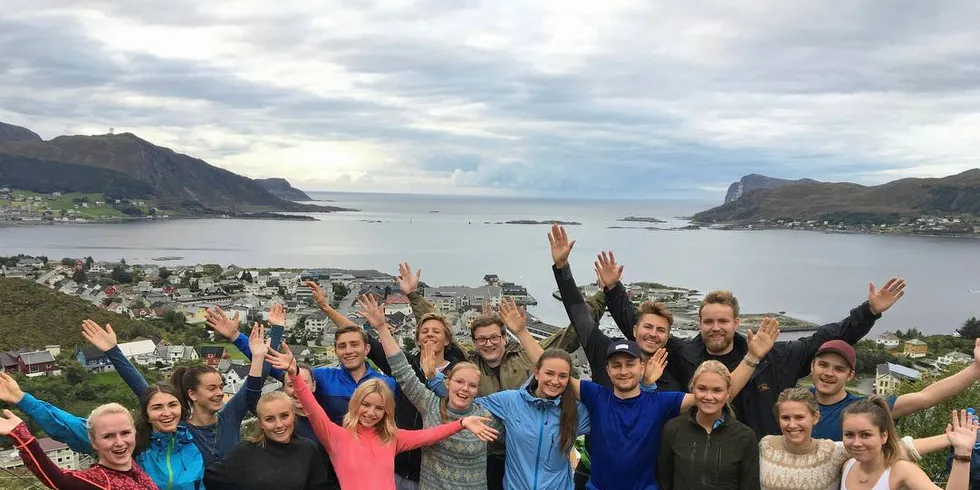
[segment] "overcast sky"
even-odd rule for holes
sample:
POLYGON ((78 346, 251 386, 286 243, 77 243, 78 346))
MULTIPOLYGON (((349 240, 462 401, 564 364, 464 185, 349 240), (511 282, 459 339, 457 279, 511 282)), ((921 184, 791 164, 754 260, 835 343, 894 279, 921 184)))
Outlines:
POLYGON ((714 1, 587 0, 389 1, 3 0, 0 12, 0 121, 27 126, 48 139, 61 134, 100 134, 111 126, 250 177, 282 176, 302 189, 534 195, 713 198, 744 174, 759 173, 778 177, 878 183, 909 176, 944 176, 980 165, 980 2, 902 0, 823 2, 774 0, 714 1))

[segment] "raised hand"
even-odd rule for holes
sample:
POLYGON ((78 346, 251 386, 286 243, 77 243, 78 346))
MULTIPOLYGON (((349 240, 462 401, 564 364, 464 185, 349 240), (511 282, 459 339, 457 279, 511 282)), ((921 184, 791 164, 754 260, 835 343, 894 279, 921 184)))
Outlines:
POLYGON ((666 349, 661 347, 645 362, 643 381, 647 386, 652 385, 659 380, 665 370, 668 360, 668 353, 666 349))
POLYGON ((489 302, 489 300, 484 300, 484 301, 481 307, 481 314, 484 315, 492 315, 494 312, 489 302))
POLYGON ((612 251, 604 251, 598 255, 594 264, 598 279, 601 287, 611 287, 618 283, 621 279, 623 270, 623 266, 618 264, 612 251))
POLYGON ((437 346, 430 344, 424 343, 418 346, 420 349, 419 358, 423 373, 427 379, 431 379, 435 376, 438 364, 437 346))
POLYGON ((24 422, 9 410, 3 410, 2 418, 0 416, 0 435, 7 436, 19 425, 24 422))
POLYGON ((517 306, 513 298, 506 296, 502 296, 500 302, 499 311, 507 329, 511 331, 514 335, 518 335, 527 329, 527 320, 525 311, 521 308, 517 306))
POLYGON ((747 330, 748 349, 750 354, 757 359, 762 359, 773 347, 780 332, 778 319, 769 317, 765 317, 755 333, 750 330, 747 330))
POLYGON ((552 257, 556 267, 562 268, 567 265, 569 256, 575 244, 575 240, 569 241, 567 234, 563 226, 557 224, 553 224, 551 230, 548 234, 552 257))
POLYGON ((367 319, 371 326, 377 329, 384 328, 386 321, 384 310, 376 301, 373 295, 369 293, 360 296, 358 300, 358 305, 357 314, 367 319))
POLYGON ((15 379, 14 379, 6 373, 0 372, 0 400, 9 404, 18 404, 23 398, 24 394, 15 379))
POLYGON ((249 338, 249 347, 250 347, 253 359, 257 358, 260 359, 264 358, 269 349, 268 345, 265 339, 263 326, 256 321, 253 325, 249 338))
POLYGON ((91 319, 85 319, 82 324, 82 335, 89 343, 103 352, 107 352, 117 345, 117 338, 111 326, 107 323, 104 329, 91 319))
POLYGON ((891 277, 882 288, 876 289, 874 283, 869 283, 869 291, 868 300, 871 311, 875 314, 880 314, 886 311, 900 299, 904 296, 906 283, 904 279, 901 278, 891 277))
POLYGON ((946 426, 946 435, 956 455, 971 455, 976 441, 978 426, 976 421, 964 410, 957 411, 954 409, 951 413, 951 423, 946 426))
POLYGON ((411 293, 417 291, 420 281, 421 268, 413 273, 411 268, 407 262, 399 263, 399 270, 398 281, 401 292, 407 296, 411 293))
POLYGON ((286 320, 286 309, 282 304, 278 303, 274 303, 269 310, 268 322, 272 325, 285 326, 286 320))
POLYGON ((269 347, 268 341, 265 345, 268 350, 265 356, 265 360, 274 368, 285 371, 292 375, 298 375, 298 368, 293 354, 287 344, 283 341, 280 345, 281 353, 269 347))
POLYGON ((311 280, 308 280, 303 283, 307 287, 312 291, 314 300, 320 308, 322 310, 326 310, 329 306, 326 299, 326 294, 322 287, 317 283, 311 280))
POLYGON ((233 317, 230 319, 220 307, 215 307, 206 311, 206 321, 207 327, 211 329, 226 339, 232 341, 238 336, 239 330, 239 312, 235 312, 233 317))
POLYGON ((492 419, 476 416, 468 416, 461 419, 462 426, 474 434, 481 440, 487 442, 492 442, 496 440, 500 432, 486 424, 492 423, 492 419))

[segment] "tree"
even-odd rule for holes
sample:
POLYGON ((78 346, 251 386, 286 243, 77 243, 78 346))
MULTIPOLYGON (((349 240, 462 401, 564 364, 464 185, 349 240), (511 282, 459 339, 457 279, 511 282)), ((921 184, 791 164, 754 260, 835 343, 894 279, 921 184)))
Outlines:
POLYGON ((974 316, 964 322, 963 326, 956 331, 962 339, 975 339, 980 337, 980 321, 974 316))
POLYGON ((345 298, 349 294, 349 290, 344 284, 340 283, 332 283, 333 294, 335 298, 345 298))
POLYGON ((110 277, 115 281, 121 284, 127 284, 133 282, 133 274, 127 271, 121 266, 115 266, 112 271, 110 277))
POLYGON ((245 271, 241 276, 241 280, 244 282, 253 283, 254 281, 253 277, 249 271, 245 271))
POLYGON ((159 277, 164 280, 168 279, 171 275, 172 274, 170 270, 165 267, 161 267, 158 272, 158 277, 159 277))
POLYGON ((91 256, 87 256, 85 259, 85 267, 84 267, 86 271, 90 269, 93 264, 94 266, 94 260, 91 256))
POLYGON ((84 269, 81 269, 74 272, 71 279, 77 283, 87 283, 87 277, 86 273, 84 269))
POLYGON ((417 343, 416 343, 415 339, 410 336, 403 336, 402 338, 403 348, 405 352, 410 352, 414 351, 417 347, 417 343))
POLYGON ((66 258, 61 259, 60 263, 63 265, 68 266, 73 266, 75 263, 75 259, 73 259, 69 257, 64 257, 66 258))

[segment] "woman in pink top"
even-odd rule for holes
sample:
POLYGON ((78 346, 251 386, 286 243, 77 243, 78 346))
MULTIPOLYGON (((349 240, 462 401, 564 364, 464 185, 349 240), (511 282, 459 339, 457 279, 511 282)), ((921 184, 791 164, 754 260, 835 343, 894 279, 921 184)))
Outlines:
POLYGON ((405 430, 396 428, 394 416, 394 396, 389 387, 381 380, 373 379, 366 381, 357 388, 350 400, 348 412, 345 416, 343 427, 337 425, 329 419, 302 378, 294 375, 290 368, 289 373, 296 394, 308 416, 315 433, 326 449, 337 475, 341 487, 345 490, 370 490, 395 489, 394 468, 394 457, 398 453, 434 444, 455 434, 465 428, 487 442, 496 440, 497 430, 484 425, 491 420, 472 415, 453 422, 421 430, 405 430))

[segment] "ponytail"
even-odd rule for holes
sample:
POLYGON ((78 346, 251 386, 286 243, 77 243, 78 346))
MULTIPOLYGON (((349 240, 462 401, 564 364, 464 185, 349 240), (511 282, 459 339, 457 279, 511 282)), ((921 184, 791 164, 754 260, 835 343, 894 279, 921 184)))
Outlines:
POLYGON ((189 391, 196 390, 200 384, 200 378, 206 374, 220 374, 214 367, 203 365, 188 367, 182 367, 175 369, 170 378, 170 384, 178 391, 182 410, 182 419, 187 420, 191 415, 191 410, 193 404, 188 395, 189 391))
POLYGON ((846 408, 842 416, 842 423, 848 416, 859 415, 867 415, 870 422, 886 435, 886 440, 882 448, 885 465, 890 466, 900 459, 906 459, 906 455, 899 443, 899 439, 890 410, 889 406, 885 398, 876 395, 869 398, 857 401, 846 408))

